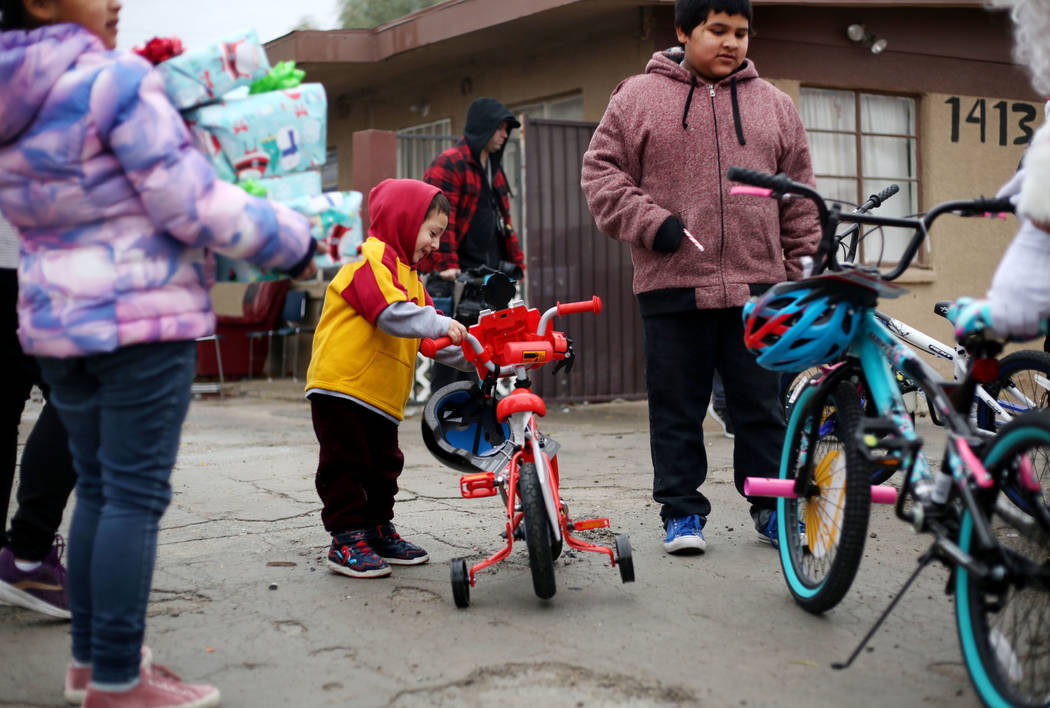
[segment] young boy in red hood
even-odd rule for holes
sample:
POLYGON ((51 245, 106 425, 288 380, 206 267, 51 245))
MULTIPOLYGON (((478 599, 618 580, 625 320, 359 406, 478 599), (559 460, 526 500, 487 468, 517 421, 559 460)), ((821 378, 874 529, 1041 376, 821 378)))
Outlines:
MULTIPOLYGON (((712 507, 699 489, 708 473, 701 425, 711 396, 713 371, 722 374, 728 413, 735 428, 734 479, 741 494, 746 476, 776 476, 786 423, 779 404, 777 374, 761 368, 743 346, 742 304, 772 284, 801 276, 801 257, 815 253, 820 229, 813 206, 802 200, 782 202, 731 195, 726 171, 735 165, 771 173, 783 172, 796 181, 814 184, 806 135, 793 100, 760 77, 747 56, 753 12, 749 0, 676 0, 675 30, 682 47, 654 54, 643 75, 628 78, 617 87, 583 159, 581 184, 599 229, 613 238, 630 243, 634 268, 633 286, 643 319, 655 500, 659 502, 666 533, 664 548, 669 553, 701 553, 707 547, 702 531, 712 507)), ((762 539, 775 540, 773 499, 751 498, 751 514, 762 539)))
MULTIPOLYGON (((378 577, 391 574, 390 564, 413 565, 428 562, 427 552, 400 537, 391 522, 403 459, 396 434, 411 388, 420 338, 447 336, 458 345, 467 331, 463 325, 437 312, 414 267, 437 247, 448 222, 450 204, 439 188, 414 179, 385 180, 370 191, 368 204, 370 225, 361 260, 345 265, 329 284, 313 342, 312 356, 307 375, 306 396, 311 402, 313 425, 321 449, 315 484, 323 504, 322 522, 333 538, 326 561, 332 571, 353 577, 378 577)), ((472 370, 457 346, 438 352, 446 364, 472 370)))

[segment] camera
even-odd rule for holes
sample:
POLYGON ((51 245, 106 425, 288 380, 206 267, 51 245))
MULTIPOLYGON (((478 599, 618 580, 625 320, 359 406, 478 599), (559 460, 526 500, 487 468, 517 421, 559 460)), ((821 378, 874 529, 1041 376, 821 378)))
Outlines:
POLYGON ((451 314, 456 320, 469 327, 477 322, 481 311, 488 309, 504 309, 515 294, 514 282, 522 277, 522 268, 512 262, 500 261, 497 267, 480 266, 461 272, 455 283, 441 279, 433 273, 427 280, 426 287, 436 308, 447 314, 451 314))

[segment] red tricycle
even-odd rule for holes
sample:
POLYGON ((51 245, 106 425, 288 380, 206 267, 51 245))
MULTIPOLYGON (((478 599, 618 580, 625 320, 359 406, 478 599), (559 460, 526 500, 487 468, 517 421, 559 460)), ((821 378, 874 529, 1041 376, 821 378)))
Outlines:
MULTIPOLYGON (((537 421, 547 413, 543 398, 532 392, 528 371, 555 361, 570 368, 574 358, 572 340, 553 328, 552 317, 565 314, 601 311, 601 300, 596 296, 589 301, 558 304, 542 314, 518 300, 497 311, 484 310, 463 341, 464 356, 476 366, 483 383, 457 382, 434 392, 423 412, 423 435, 428 448, 441 462, 467 473, 460 478, 460 494, 468 499, 501 495, 506 513, 505 529, 506 547, 468 569, 465 559, 457 558, 451 561, 451 584, 456 607, 467 608, 477 572, 508 557, 515 540, 525 539, 535 594, 544 600, 555 595, 554 561, 560 554, 564 543, 577 550, 605 553, 625 583, 635 579, 628 535, 616 535, 613 548, 588 542, 573 536, 571 532, 609 527, 607 517, 573 521, 559 492, 558 443, 540 431, 537 421), (497 379, 515 376, 515 389, 500 399, 495 393, 497 379)), ((447 337, 422 341, 421 350, 426 357, 452 342, 447 337)))

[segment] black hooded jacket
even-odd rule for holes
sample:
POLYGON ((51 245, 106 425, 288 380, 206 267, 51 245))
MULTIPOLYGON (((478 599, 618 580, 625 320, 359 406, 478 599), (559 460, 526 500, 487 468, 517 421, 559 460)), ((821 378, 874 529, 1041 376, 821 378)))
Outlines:
MULTIPOLYGON (((448 227, 441 239, 439 248, 420 265, 421 271, 439 271, 461 267, 458 253, 470 230, 483 188, 484 171, 480 162, 480 154, 501 123, 506 121, 509 129, 520 127, 520 123, 500 101, 492 98, 478 98, 469 107, 463 137, 457 144, 441 153, 426 170, 423 180, 440 188, 449 199, 452 207, 448 227)), ((501 257, 516 264, 524 269, 524 257, 510 219, 509 187, 501 165, 505 144, 500 149, 488 156, 491 165, 492 183, 502 223, 498 231, 502 236, 498 245, 501 257)))

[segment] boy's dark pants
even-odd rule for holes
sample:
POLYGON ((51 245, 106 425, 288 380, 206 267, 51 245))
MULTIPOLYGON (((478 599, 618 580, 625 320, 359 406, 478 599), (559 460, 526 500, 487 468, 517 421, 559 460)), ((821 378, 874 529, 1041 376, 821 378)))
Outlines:
POLYGON ((11 521, 10 534, 4 533, 16 463, 18 429, 25 402, 33 385, 38 384, 48 398, 49 389, 43 382, 35 359, 24 354, 16 335, 17 276, 15 269, 0 269, 0 366, 7 381, 0 389, 3 393, 0 399, 0 535, 0 547, 9 544, 16 558, 32 561, 43 560, 50 551, 68 499, 74 487, 76 478, 65 430, 53 405, 46 402, 24 446, 17 496, 18 507, 11 521))
POLYGON ((397 425, 384 417, 352 401, 324 394, 315 394, 310 397, 314 430, 320 446, 319 462, 315 480, 316 488, 323 504, 322 519, 325 529, 332 534, 384 524, 393 518, 394 499, 398 489, 397 480, 403 468, 404 458, 398 446, 397 425))
MULTIPOLYGON (((778 394, 778 374, 760 367, 744 346, 741 308, 724 308, 643 316, 650 426, 651 455, 654 467, 654 499, 661 504, 662 519, 698 514, 704 523, 711 512, 710 502, 699 490, 708 473, 702 426, 712 389, 712 376, 716 368, 722 376, 728 410, 735 428, 734 455, 734 483, 743 496, 743 483, 747 476, 777 476, 786 425, 778 394)), ((775 499, 749 496, 752 512, 775 508, 775 499)))

